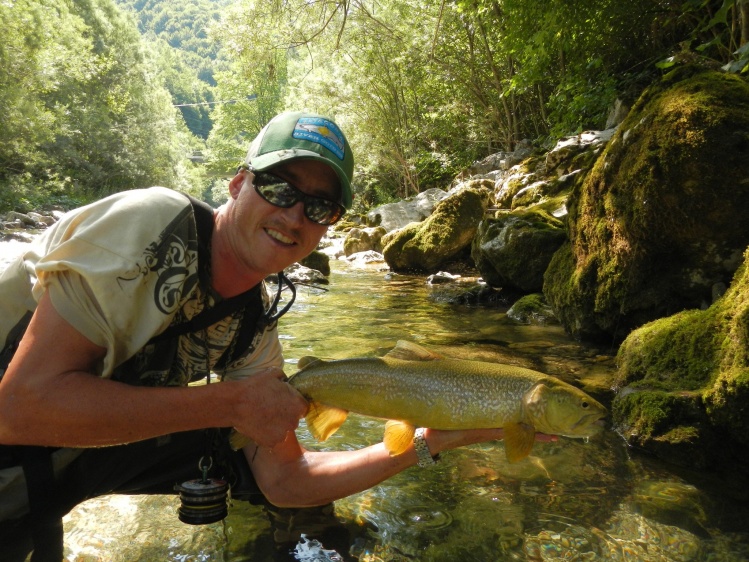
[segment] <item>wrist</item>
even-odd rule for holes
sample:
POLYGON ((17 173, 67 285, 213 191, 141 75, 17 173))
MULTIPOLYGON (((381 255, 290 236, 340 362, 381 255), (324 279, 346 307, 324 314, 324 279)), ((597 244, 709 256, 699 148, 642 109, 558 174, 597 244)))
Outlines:
POLYGON ((433 454, 429 446, 427 439, 427 429, 423 428, 417 428, 414 435, 414 447, 417 457, 417 465, 423 468, 430 466, 436 463, 439 459, 439 454, 433 454))

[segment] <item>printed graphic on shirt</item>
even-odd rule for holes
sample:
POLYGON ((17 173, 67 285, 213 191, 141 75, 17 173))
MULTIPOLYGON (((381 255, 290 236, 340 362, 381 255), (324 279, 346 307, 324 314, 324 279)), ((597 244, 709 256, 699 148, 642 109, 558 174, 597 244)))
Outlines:
POLYGON ((188 223, 187 218, 191 213, 191 207, 186 207, 164 230, 157 241, 153 242, 144 252, 143 260, 139 264, 138 270, 132 277, 119 279, 120 282, 132 282, 156 273, 157 278, 154 288, 154 302, 157 308, 166 315, 173 313, 180 304, 181 299, 192 292, 198 282, 198 257, 196 236, 189 236, 189 231, 185 227, 188 223))
POLYGON ((339 128, 332 122, 324 118, 306 117, 299 119, 292 134, 293 138, 307 140, 321 145, 330 151, 341 160, 344 160, 345 150, 344 137, 339 128))

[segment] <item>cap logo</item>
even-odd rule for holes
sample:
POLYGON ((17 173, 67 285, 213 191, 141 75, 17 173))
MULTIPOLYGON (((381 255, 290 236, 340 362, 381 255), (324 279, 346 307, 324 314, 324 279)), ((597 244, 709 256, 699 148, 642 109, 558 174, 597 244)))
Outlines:
POLYGON ((299 118, 292 133, 292 138, 310 141, 319 144, 334 154, 339 160, 344 160, 344 136, 338 127, 332 122, 324 118, 312 117, 299 118))

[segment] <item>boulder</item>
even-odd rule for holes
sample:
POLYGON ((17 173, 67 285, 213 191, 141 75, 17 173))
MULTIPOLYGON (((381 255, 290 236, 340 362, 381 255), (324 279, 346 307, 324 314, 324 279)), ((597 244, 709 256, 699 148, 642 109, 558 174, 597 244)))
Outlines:
POLYGON ((615 382, 618 392, 613 403, 612 413, 615 425, 631 445, 642 448, 673 463, 697 469, 719 469, 723 466, 741 467, 745 478, 749 475, 749 432, 749 306, 749 249, 744 255, 744 261, 727 292, 706 310, 688 310, 649 323, 630 333, 619 349, 617 359, 618 369, 615 382))
POLYGON ((331 271, 329 260, 330 260, 329 256, 321 251, 316 250, 298 262, 302 265, 313 270, 319 271, 321 273, 326 277, 330 275, 331 271))
POLYGON ((344 242, 344 252, 347 257, 355 253, 371 251, 382 253, 382 238, 387 232, 384 227, 380 226, 379 227, 353 228, 349 231, 344 242))
POLYGON ((437 205, 432 215, 421 223, 413 223, 397 231, 389 233, 382 239, 384 258, 393 271, 408 271, 413 270, 430 272, 435 271, 443 264, 454 258, 469 246, 478 228, 488 204, 489 192, 486 188, 466 187, 455 191, 437 205))
POLYGON ((524 293, 541 292, 543 285, 544 274, 554 254, 566 240, 567 235, 561 221, 541 211, 508 214, 483 220, 472 243, 471 255, 484 280, 491 286, 518 290, 524 293))
POLYGON ((749 244, 749 229, 745 227, 749 204, 749 84, 738 76, 685 66, 668 74, 662 81, 646 90, 621 125, 585 180, 574 188, 567 202, 570 243, 563 245, 554 257, 545 276, 543 292, 567 331, 576 337, 609 342, 622 340, 631 330, 650 321, 688 308, 705 308, 712 303, 713 286, 728 283, 740 263, 743 251, 749 244))
POLYGON ((432 213, 436 204, 448 195, 443 189, 433 188, 420 193, 412 198, 379 206, 369 211, 367 215, 367 221, 370 226, 381 226, 388 232, 404 227, 410 223, 422 221, 432 213))

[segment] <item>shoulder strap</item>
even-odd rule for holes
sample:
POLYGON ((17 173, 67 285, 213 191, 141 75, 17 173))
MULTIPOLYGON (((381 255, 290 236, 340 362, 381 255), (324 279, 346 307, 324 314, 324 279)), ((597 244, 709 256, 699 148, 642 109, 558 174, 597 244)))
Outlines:
MULTIPOLYGON (((181 324, 169 326, 165 331, 151 339, 148 343, 154 343, 207 328, 245 306, 260 294, 260 286, 256 286, 243 293, 222 301, 212 308, 206 308, 188 321, 181 324)), ((187 194, 194 211, 198 240, 198 259, 199 275, 203 286, 208 288, 210 281, 209 276, 211 255, 210 251, 214 220, 213 208, 209 205, 188 195, 187 194)))

